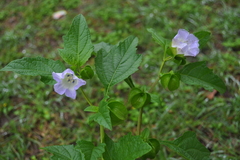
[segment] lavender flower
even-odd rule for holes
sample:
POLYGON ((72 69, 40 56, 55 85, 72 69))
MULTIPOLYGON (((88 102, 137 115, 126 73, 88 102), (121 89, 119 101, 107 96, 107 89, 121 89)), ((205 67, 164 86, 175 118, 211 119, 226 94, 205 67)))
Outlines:
POLYGON ((69 97, 73 99, 76 99, 76 90, 83 85, 87 84, 85 83, 87 82, 83 80, 78 78, 71 69, 66 69, 64 72, 60 73, 58 73, 52 72, 53 79, 56 80, 57 83, 54 86, 54 91, 61 95, 65 94, 68 98, 69 97))
POLYGON ((183 29, 179 29, 177 35, 173 38, 172 43, 172 47, 176 48, 177 50, 177 54, 184 54, 184 56, 193 56, 195 57, 199 52, 199 41, 197 37, 192 34, 191 34, 187 31, 183 29))

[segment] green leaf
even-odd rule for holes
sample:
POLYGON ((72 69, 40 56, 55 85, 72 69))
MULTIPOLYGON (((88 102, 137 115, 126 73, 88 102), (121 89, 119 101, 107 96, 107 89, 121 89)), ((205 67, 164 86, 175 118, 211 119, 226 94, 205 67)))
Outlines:
POLYGON ((54 79, 52 77, 52 72, 56 72, 58 73, 62 72, 66 69, 62 62, 43 58, 44 57, 37 57, 33 58, 25 57, 24 58, 15 60, 10 62, 10 63, 0 70, 1 71, 12 71, 16 73, 24 75, 37 76, 42 76, 40 80, 47 84, 52 84, 56 83, 54 79))
POLYGON ((107 89, 112 86, 122 81, 132 74, 136 71, 137 71, 139 66, 141 62, 142 57, 140 54, 136 54, 136 48, 138 41, 138 39, 132 36, 130 36, 122 42, 117 46, 114 46, 108 53, 104 48, 99 51, 95 60, 96 72, 100 80, 104 85, 107 89))
POLYGON ((107 103, 106 98, 105 98, 99 103, 99 107, 98 112, 94 114, 89 117, 89 121, 93 121, 93 120, 99 124, 100 125, 101 125, 110 130, 112 130, 112 126, 111 122, 110 111, 108 107, 108 101, 107 103))
POLYGON ((161 144, 165 145, 176 152, 180 155, 188 160, 208 160, 210 155, 210 152, 200 143, 196 137, 196 134, 193 132, 189 131, 185 133, 180 137, 173 141, 160 141, 161 144))
POLYGON ((85 160, 83 153, 82 154, 79 150, 75 149, 73 145, 63 145, 61 146, 52 146, 44 147, 43 149, 55 155, 50 159, 57 160, 85 160))
POLYGON ((199 39, 199 46, 200 44, 199 48, 201 48, 209 41, 211 34, 210 32, 206 31, 200 31, 193 34, 199 39))
POLYGON ((85 160, 97 160, 102 157, 103 152, 105 151, 105 146, 107 146, 103 143, 100 144, 96 147, 94 146, 92 142, 87 142, 89 141, 80 140, 82 141, 78 141, 76 147, 74 148, 79 149, 80 149, 85 156, 85 160))
MULTIPOLYGON (((48 75, 50 76, 41 76, 41 79, 40 79, 43 83, 51 85, 55 84, 57 82, 53 79, 52 75, 48 75)), ((62 72, 62 71, 61 70, 61 72, 62 72)))
POLYGON ((194 62, 196 63, 191 63, 183 67, 179 72, 181 76, 181 81, 185 83, 190 85, 194 85, 201 86, 208 90, 216 89, 217 90, 221 93, 223 93, 226 91, 226 87, 224 83, 218 76, 213 73, 211 69, 210 69, 206 66, 206 62, 194 62))
POLYGON ((120 138, 118 142, 114 143, 105 133, 105 140, 104 138, 106 145, 106 150, 104 154, 103 153, 104 160, 134 160, 149 152, 152 148, 151 147, 148 143, 143 141, 139 136, 134 136, 130 134, 120 138))
POLYGON ((166 39, 161 36, 154 31, 154 29, 150 28, 148 28, 147 31, 151 33, 154 40, 164 48, 169 44, 169 40, 166 39))
POLYGON ((97 53, 102 49, 103 49, 107 52, 109 52, 114 46, 115 45, 110 45, 110 44, 103 42, 101 42, 97 44, 94 44, 94 52, 97 53))
POLYGON ((98 112, 99 108, 100 107, 94 106, 90 106, 86 108, 85 107, 84 111, 91 112, 98 112))
POLYGON ((68 64, 73 65, 82 66, 89 58, 90 57, 93 50, 93 46, 91 40, 90 33, 85 19, 83 15, 77 15, 73 20, 72 24, 68 33, 66 34, 68 35, 63 36, 64 45, 64 49, 59 49, 60 54, 64 61, 66 61, 68 64))

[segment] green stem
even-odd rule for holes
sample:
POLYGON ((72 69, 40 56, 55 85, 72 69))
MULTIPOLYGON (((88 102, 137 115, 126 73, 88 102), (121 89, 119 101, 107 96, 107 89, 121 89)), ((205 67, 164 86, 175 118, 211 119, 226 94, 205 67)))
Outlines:
POLYGON ((92 105, 93 107, 93 105, 90 101, 86 94, 85 93, 81 87, 80 90, 83 95, 85 99, 91 107, 92 105))
MULTIPOLYGON (((104 127, 100 125, 100 134, 101 144, 103 142, 104 138, 104 127)), ((90 106, 93 106, 93 104, 91 103, 89 99, 85 93, 82 89, 81 87, 80 89, 84 97, 90 106)))
POLYGON ((104 128, 101 124, 100 127, 100 142, 103 143, 104 141, 104 133, 105 135, 104 131, 104 128))
MULTIPOLYGON (((103 143, 104 141, 104 133, 105 135, 104 131, 104 128, 101 124, 100 127, 100 142, 103 143)), ((85 93, 81 87, 80 90, 82 93, 85 99, 91 107, 92 106, 94 105, 90 102, 90 101, 86 94, 85 93)), ((104 160, 103 157, 102 160, 104 160)))
POLYGON ((152 92, 156 85, 157 85, 160 78, 160 75, 162 71, 163 67, 165 64, 166 60, 164 59, 161 65, 158 73, 158 77, 151 87, 149 91, 150 92, 152 92))
POLYGON ((140 135, 141 131, 142 120, 143 108, 144 107, 141 107, 139 113, 138 121, 137 128, 137 135, 140 135))

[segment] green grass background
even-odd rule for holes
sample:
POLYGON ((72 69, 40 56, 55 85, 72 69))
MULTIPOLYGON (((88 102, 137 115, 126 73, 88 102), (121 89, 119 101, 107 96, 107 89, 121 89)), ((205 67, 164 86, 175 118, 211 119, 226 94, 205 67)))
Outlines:
MULTIPOLYGON (((210 99, 211 92, 198 87, 183 85, 175 92, 169 92, 157 86, 154 92, 160 96, 159 101, 161 105, 153 104, 149 107, 144 109, 143 122, 143 128, 148 127, 151 131, 151 136, 160 140, 173 140, 188 130, 195 131, 199 140, 211 150, 211 160, 235 160, 240 159, 240 73, 240 3, 235 0, 128 0, 41 0, 1 0, 0 5, 0 67, 2 68, 11 61, 19 58, 40 56, 56 60, 61 60, 57 48, 63 48, 62 36, 67 33, 74 17, 78 14, 83 14, 89 26, 93 43, 105 42, 114 44, 130 35, 138 36, 139 44, 137 52, 143 54, 143 62, 138 72, 133 75, 133 80, 140 86, 150 86, 156 77, 161 60, 162 50, 152 39, 146 28, 153 28, 164 37, 172 39, 180 27, 192 32, 206 30, 213 33, 210 41, 196 58, 189 58, 188 61, 207 61, 208 67, 225 81, 227 88, 226 93, 222 94, 217 93, 210 99), (58 20, 53 20, 52 13, 64 9, 69 14, 58 20)), ((77 139, 92 140, 96 142, 99 140, 99 129, 97 125, 87 123, 88 113, 82 112, 88 105, 79 91, 76 101, 57 94, 53 91, 53 87, 43 84, 38 77, 23 76, 10 72, 0 72, 0 159, 7 160, 49 159, 50 155, 39 148, 52 145, 74 144, 77 139)), ((130 111, 127 122, 114 128, 112 132, 107 131, 110 136, 117 138, 129 132, 136 132, 136 123, 138 112, 127 104, 127 97, 129 90, 125 83, 119 83, 111 93, 112 97, 116 97, 127 105, 130 111)), ((87 85, 83 88, 96 106, 103 95, 103 88, 96 76, 91 80, 87 81, 87 85)), ((166 147, 162 146, 156 159, 170 160, 182 159, 166 147)), ((163 70, 168 71, 176 68, 171 62, 163 70)), ((90 59, 89 64, 94 66, 94 60, 90 59)))

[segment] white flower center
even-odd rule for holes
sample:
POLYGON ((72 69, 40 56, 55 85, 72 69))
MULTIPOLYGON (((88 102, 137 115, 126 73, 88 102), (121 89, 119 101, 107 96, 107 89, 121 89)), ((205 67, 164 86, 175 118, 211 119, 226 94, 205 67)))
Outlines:
POLYGON ((69 88, 70 89, 74 87, 77 83, 77 80, 72 78, 74 77, 74 75, 70 73, 66 73, 68 74, 65 74, 64 79, 62 79, 62 83, 65 88, 69 88))

